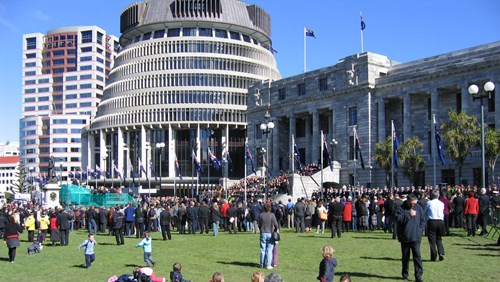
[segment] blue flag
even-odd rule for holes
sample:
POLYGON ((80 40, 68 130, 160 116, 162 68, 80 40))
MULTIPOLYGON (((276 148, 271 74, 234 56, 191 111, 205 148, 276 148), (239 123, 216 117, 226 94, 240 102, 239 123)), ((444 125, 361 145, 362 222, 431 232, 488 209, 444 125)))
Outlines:
POLYGON ((354 128, 355 145, 356 159, 357 157, 360 161, 361 166, 364 171, 365 168, 364 161, 362 156, 360 143, 357 132, 354 128))
POLYGON ((158 179, 156 175, 153 163, 151 161, 150 166, 151 172, 152 176, 156 177, 155 178, 155 181, 159 180, 158 179))
POLYGON ((175 162, 175 166, 179 179, 182 180, 182 177, 179 164, 176 156, 175 162))
POLYGON ((299 167, 299 171, 302 171, 303 170, 303 166, 302 166, 300 153, 298 147, 296 143, 294 145, 294 150, 296 157, 297 166, 299 167))
POLYGON ((251 165, 253 173, 256 173, 256 171, 253 160, 253 157, 252 157, 250 149, 247 146, 247 151, 246 158, 250 160, 251 165))
POLYGON ((222 166, 220 162, 217 158, 212 152, 210 149, 211 148, 208 148, 208 152, 211 163, 212 161, 213 166, 216 171, 220 170, 221 166, 222 166))
POLYGON ((311 29, 309 29, 305 28, 305 36, 316 38, 314 31, 311 29))
POLYGON ((361 18, 361 30, 363 31, 366 27, 366 25, 364 21, 362 15, 361 18))
POLYGON ((443 165, 445 165, 445 158, 444 154, 442 150, 442 146, 440 133, 437 126, 436 122, 434 119, 435 132, 435 136, 437 148, 437 151, 442 164, 443 165))
POLYGON ((398 168, 398 162, 399 164, 398 158, 398 154, 397 149, 398 149, 400 145, 396 132, 394 125, 393 123, 392 125, 392 134, 393 152, 393 159, 394 163, 393 163, 395 168, 398 168))
POLYGON ((192 154, 192 156, 194 164, 199 174, 204 174, 204 171, 193 149, 192 154))

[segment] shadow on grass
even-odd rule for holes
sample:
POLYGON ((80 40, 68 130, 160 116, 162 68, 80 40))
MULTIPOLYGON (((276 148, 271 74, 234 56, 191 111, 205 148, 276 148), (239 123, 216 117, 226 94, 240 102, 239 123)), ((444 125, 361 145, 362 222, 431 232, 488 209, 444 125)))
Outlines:
POLYGON ((106 242, 102 243, 98 243, 98 245, 118 245, 115 243, 111 243, 106 242))
POLYGON ((384 276, 368 273, 352 272, 348 272, 348 273, 351 277, 355 277, 372 278, 380 279, 393 280, 401 280, 401 277, 399 276, 384 276))
POLYGON ((360 237, 354 236, 350 238, 357 239, 368 239, 383 240, 390 240, 388 239, 392 240, 392 238, 386 237, 360 237))
POLYGON ((2 257, 1 256, 0 261, 9 261, 9 259, 7 258, 2 257))
POLYGON ((86 266, 82 264, 76 264, 78 265, 74 265, 71 267, 76 268, 86 269, 86 266))
POLYGON ((217 261, 216 263, 231 265, 234 265, 246 267, 257 268, 261 266, 257 263, 249 262, 231 261, 217 261))
POLYGON ((401 261, 401 258, 382 257, 372 257, 362 256, 359 258, 363 259, 378 260, 382 260, 386 261, 390 260, 395 261, 401 261))

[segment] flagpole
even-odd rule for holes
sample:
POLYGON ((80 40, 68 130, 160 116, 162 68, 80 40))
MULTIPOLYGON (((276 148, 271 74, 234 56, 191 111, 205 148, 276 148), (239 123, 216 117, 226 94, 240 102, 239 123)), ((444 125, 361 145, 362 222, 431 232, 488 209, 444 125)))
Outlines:
POLYGON ((321 159, 321 179, 320 196, 321 201, 323 198, 323 183, 324 185, 323 171, 324 165, 323 167, 324 159, 323 161, 324 147, 324 143, 323 145, 324 139, 323 130, 321 130, 321 138, 320 143, 321 151, 320 155, 321 153, 320 161, 321 159))
POLYGON ((353 172, 353 177, 354 187, 357 187, 356 183, 357 179, 357 174, 356 176, 357 169, 356 171, 357 165, 357 156, 356 145, 356 141, 357 135, 356 128, 357 127, 353 126, 353 147, 354 151, 353 158, 354 163, 353 172))
POLYGON ((306 71, 306 28, 304 27, 303 35, 304 37, 304 74, 306 71))
POLYGON ((179 168, 178 168, 180 172, 180 167, 178 166, 178 160, 176 154, 174 154, 176 163, 176 166, 175 171, 176 169, 174 176, 174 199, 176 196, 176 179, 177 175, 179 172, 177 171, 177 167, 179 167, 179 168))
POLYGON ((394 124, 392 119, 391 122, 391 187, 390 191, 394 194, 394 138, 394 124))
MULTIPOLYGON (((431 129, 433 138, 432 136, 433 142, 432 140, 433 145, 430 147, 432 147, 433 165, 433 189, 435 189, 437 183, 436 182, 436 150, 435 146, 437 146, 436 137, 435 133, 436 134, 435 130, 432 130, 431 129)), ((436 118, 434 113, 433 115, 433 123, 435 127, 436 125, 436 118)))
POLYGON ((245 141, 244 158, 245 162, 244 163, 244 202, 248 201, 247 200, 247 161, 248 161, 246 156, 248 148, 248 137, 246 137, 245 141))
MULTIPOLYGON (((361 28, 361 53, 364 53, 364 47, 363 32, 364 28, 361 28)), ((360 14, 361 22, 363 22, 362 13, 360 10, 360 14)))

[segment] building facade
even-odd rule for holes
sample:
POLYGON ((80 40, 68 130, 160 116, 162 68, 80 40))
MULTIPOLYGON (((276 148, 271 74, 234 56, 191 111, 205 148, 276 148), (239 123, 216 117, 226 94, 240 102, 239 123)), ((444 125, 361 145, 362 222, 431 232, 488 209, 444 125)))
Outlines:
POLYGON ((95 117, 97 107, 101 100, 106 82, 113 64, 114 59, 119 48, 118 38, 108 34, 100 28, 95 26, 61 27, 50 31, 45 34, 37 33, 23 35, 22 116, 20 123, 20 152, 22 165, 34 170, 35 176, 41 176, 47 173, 49 159, 52 155, 56 162, 58 173, 65 179, 70 171, 80 170, 82 166, 81 157, 81 136, 82 128, 90 123, 91 119, 95 117))
MULTIPOLYGON (((133 170, 141 182, 146 180, 146 175, 162 176, 167 186, 182 174, 183 180, 191 183, 194 179, 212 182, 225 175, 244 176, 243 160, 246 132, 247 89, 258 80, 280 79, 271 45, 271 22, 269 14, 259 7, 235 0, 205 0, 195 1, 173 0, 151 0, 130 5, 122 13, 120 19, 121 36, 119 41, 122 48, 116 59, 95 118, 83 134, 84 147, 83 156, 85 165, 91 168, 98 167, 107 171, 113 179, 119 178, 118 173, 130 179, 133 170), (224 169, 215 169, 209 162, 210 153, 223 163, 228 162, 224 169), (199 161, 205 173, 198 175, 193 155, 199 161)), ((156 178, 153 185, 161 184, 156 178)))
POLYGON ((13 155, 9 156, 0 156, 0 193, 4 193, 7 191, 16 191, 16 186, 18 182, 18 173, 19 175, 18 169, 20 161, 20 157, 17 155, 13 155))
MULTIPOLYGON (((448 121, 448 112, 454 110, 463 111, 480 119, 481 107, 468 93, 468 87, 472 84, 478 84, 481 92, 484 84, 489 81, 496 82, 500 81, 500 41, 463 50, 448 53, 406 63, 397 63, 382 55, 370 53, 363 53, 343 58, 335 65, 268 83, 258 83, 249 88, 248 103, 248 142, 257 157, 269 141, 269 165, 274 174, 280 171, 290 171, 292 167, 291 156, 293 156, 292 137, 297 145, 302 162, 306 164, 319 163, 321 148, 321 131, 325 136, 326 142, 330 144, 334 160, 341 164, 340 183, 383 187, 387 184, 385 171, 372 159, 375 151, 375 145, 390 136, 393 122, 399 141, 403 142, 415 135, 424 145, 425 169, 419 173, 416 185, 433 184, 435 174, 437 183, 459 184, 457 164, 446 155, 446 141, 443 145, 446 161, 443 166, 437 157, 437 167, 434 175, 433 147, 434 115, 438 124, 448 121), (275 126, 271 133, 264 135, 259 125, 266 122, 265 113, 269 113, 275 126), (365 169, 361 168, 360 158, 355 156, 355 129, 359 138, 365 169)), ((463 167, 463 180, 468 184, 481 185, 481 150, 479 146, 473 148, 463 167)), ((489 128, 500 128, 500 101, 493 90, 490 98, 484 101, 485 123, 489 128)), ((409 181, 404 178, 401 169, 395 173, 398 186, 409 186, 409 181)), ((486 179, 489 184, 494 181, 488 168, 486 179)), ((499 174, 498 170, 493 177, 497 181, 499 174)))

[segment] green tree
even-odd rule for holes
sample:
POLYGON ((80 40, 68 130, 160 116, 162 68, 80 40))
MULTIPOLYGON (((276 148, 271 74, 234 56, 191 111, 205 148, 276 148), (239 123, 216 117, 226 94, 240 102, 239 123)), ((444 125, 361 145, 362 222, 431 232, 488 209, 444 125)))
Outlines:
POLYGON ((12 192, 17 193, 27 193, 31 192, 33 188, 28 178, 28 174, 24 165, 19 165, 16 172, 15 173, 15 177, 17 178, 17 182, 14 183, 14 187, 12 192))
POLYGON ((492 183, 496 182, 495 181, 495 173, 494 175, 496 161, 498 157, 500 154, 500 130, 494 130, 490 128, 486 130, 485 135, 485 157, 491 171, 492 183))
POLYGON ((415 136, 402 143, 398 149, 399 159, 402 165, 403 171, 403 175, 410 181, 411 185, 415 184, 417 172, 422 170, 425 164, 422 152, 424 144, 415 136))
MULTIPOLYGON (((386 183, 387 187, 391 187, 391 172, 392 164, 391 166, 392 158, 392 140, 390 135, 386 139, 376 144, 375 145, 375 153, 372 158, 383 168, 386 174, 386 183)), ((395 186, 397 186, 397 169, 394 173, 395 181, 395 186)), ((399 155, 400 148, 398 148, 398 153, 399 155)))
POLYGON ((459 174, 459 182, 462 183, 462 167, 472 147, 479 143, 481 130, 476 117, 470 116, 464 112, 458 113, 452 109, 449 113, 449 120, 440 126, 442 133, 443 140, 445 141, 448 155, 455 161, 459 174))

